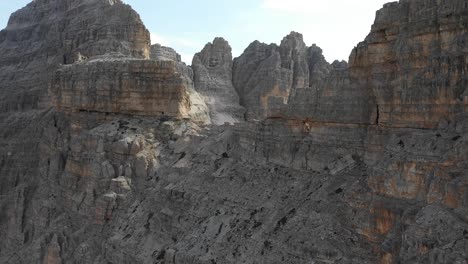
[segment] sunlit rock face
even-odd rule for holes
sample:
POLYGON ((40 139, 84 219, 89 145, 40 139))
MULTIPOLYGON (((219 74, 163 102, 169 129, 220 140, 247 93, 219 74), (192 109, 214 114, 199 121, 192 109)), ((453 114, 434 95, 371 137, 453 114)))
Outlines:
POLYGON ((51 89, 54 106, 60 111, 70 111, 75 112, 84 111, 157 116, 188 117, 191 106, 188 91, 189 81, 185 79, 183 75, 176 72, 175 62, 167 61, 158 61, 108 57, 98 57, 87 62, 63 66, 57 72, 51 89))
POLYGON ((159 45, 149 46, 147 32, 135 12, 118 0, 54 1, 36 0, 12 16, 8 28, 0 33, 0 99, 0 168, 0 263, 176 263, 465 263, 467 258, 468 214, 468 117, 466 102, 466 36, 468 3, 461 1, 403 1, 389 4, 379 11, 370 35, 352 52, 349 62, 326 62, 318 46, 307 47, 300 34, 292 32, 278 46, 253 42, 240 57, 233 60, 228 43, 219 37, 200 51, 191 68, 183 63, 175 50, 159 45), (243 106, 247 114, 235 122, 224 123, 227 115, 234 118, 243 106))

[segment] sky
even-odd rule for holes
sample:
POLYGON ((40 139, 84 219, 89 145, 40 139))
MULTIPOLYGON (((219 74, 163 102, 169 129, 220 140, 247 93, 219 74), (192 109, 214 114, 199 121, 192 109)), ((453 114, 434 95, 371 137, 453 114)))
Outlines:
MULTIPOLYGON (((210 42, 216 37, 222 37, 229 41, 233 49, 234 58, 239 56, 248 45, 256 39, 267 44, 280 43, 282 39, 292 31, 303 33, 305 42, 309 46, 315 44, 321 47, 327 60, 331 63, 335 60, 347 60, 354 46, 364 39, 369 32, 377 11, 387 2, 393 0, 179 0, 175 1, 159 0, 123 0, 137 11, 151 34, 152 44, 157 43, 171 47, 181 54, 184 61, 190 65, 194 54, 202 49, 206 43, 210 42)), ((0 0, 0 28, 5 28, 10 14, 32 0, 0 0)))

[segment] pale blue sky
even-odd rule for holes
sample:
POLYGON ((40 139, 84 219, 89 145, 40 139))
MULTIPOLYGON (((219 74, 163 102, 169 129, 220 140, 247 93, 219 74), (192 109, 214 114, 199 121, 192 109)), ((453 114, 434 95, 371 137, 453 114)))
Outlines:
MULTIPOLYGON (((179 0, 175 1, 159 0, 122 0, 132 6, 141 16, 146 26, 152 34, 152 42, 174 47, 181 54, 184 60, 189 64, 194 53, 200 51, 206 43, 219 36, 228 40, 233 48, 234 56, 239 56, 248 45, 255 40, 267 43, 279 43, 283 37, 293 30, 303 34, 307 45, 315 43, 322 48, 328 61, 338 60, 347 60, 352 48, 367 35, 374 20, 376 11, 390 0, 223 0, 179 0)), ((11 13, 27 4, 30 0, 0 0, 0 28, 4 28, 11 13)))

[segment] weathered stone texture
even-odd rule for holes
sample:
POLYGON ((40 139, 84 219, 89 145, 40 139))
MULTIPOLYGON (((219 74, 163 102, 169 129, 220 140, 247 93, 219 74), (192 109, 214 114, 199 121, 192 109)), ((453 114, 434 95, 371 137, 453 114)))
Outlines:
POLYGON ((299 34, 293 33, 285 38, 279 46, 262 44, 258 42, 252 43, 239 58, 234 61, 234 84, 239 93, 242 105, 247 107, 249 118, 256 119, 284 116, 284 108, 289 108, 288 116, 294 118, 306 118, 317 121, 368 124, 376 124, 389 127, 424 128, 435 128, 452 120, 457 114, 466 112, 467 64, 466 2, 460 0, 447 2, 418 0, 390 3, 377 13, 376 20, 368 37, 354 49, 350 57, 349 67, 336 62, 330 65, 324 60, 319 47, 313 46, 307 50, 299 34))
POLYGON ((69 64, 84 57, 90 57, 111 52, 117 52, 143 58, 149 58, 150 40, 149 33, 141 21, 138 14, 120 1, 94 0, 79 1, 73 0, 36 0, 11 15, 8 26, 0 32, 0 95, 0 112, 48 107, 47 89, 48 83, 59 64, 69 64))
POLYGON ((212 43, 208 43, 200 53, 195 54, 193 59, 192 66, 194 73, 194 81, 195 89, 200 93, 210 109, 210 115, 213 123, 220 125, 226 122, 231 123, 235 123, 244 120, 244 110, 239 103, 239 97, 232 83, 232 57, 231 48, 228 42, 221 38, 216 38, 212 43))
POLYGON ((181 75, 186 83, 186 92, 188 93, 190 102, 190 110, 188 115, 193 121, 197 121, 203 123, 208 124, 212 122, 212 120, 210 116, 211 114, 206 101, 195 89, 194 78, 194 73, 191 67, 187 66, 186 64, 181 61, 181 56, 173 49, 169 47, 165 47, 157 44, 151 46, 151 59, 159 62, 163 61, 171 61, 175 64, 176 70, 175 68, 176 74, 181 75))
POLYGON ((302 35, 292 31, 291 34, 284 38, 280 46, 274 44, 268 45, 256 41, 251 44, 240 57, 234 60, 233 71, 233 83, 240 96, 241 104, 246 107, 248 119, 262 119, 266 117, 279 116, 284 116, 284 110, 286 110, 289 97, 292 90, 309 86, 309 68, 307 62, 307 48, 303 41, 302 35))
POLYGON ((456 114, 463 112, 466 107, 466 89, 468 85, 467 70, 468 72, 468 34, 466 30, 468 18, 466 1, 461 0, 445 1, 403 0, 398 3, 389 3, 377 13, 376 20, 368 37, 354 49, 350 57, 350 71, 352 78, 356 80, 360 86, 369 87, 369 92, 375 99, 379 115, 378 122, 381 126, 422 128, 434 128, 453 119, 456 114))
POLYGON ((188 117, 191 108, 191 104, 188 92, 189 80, 185 79, 183 75, 176 72, 176 63, 172 61, 160 61, 142 60, 129 58, 97 57, 88 62, 63 66, 57 72, 51 88, 53 105, 59 110, 72 111, 94 111, 104 113, 113 113, 158 116, 188 117))
POLYGON ((335 61, 330 67, 328 73, 311 75, 315 78, 319 76, 310 87, 295 89, 290 96, 288 107, 288 116, 291 118, 304 119, 317 122, 355 124, 372 124, 371 120, 372 116, 376 110, 373 103, 373 98, 368 95, 365 87, 356 85, 351 79, 347 63, 335 61))
MULTIPOLYGON (((73 64, 59 66, 64 50, 53 48, 44 53, 34 49, 31 57, 26 57, 29 35, 21 31, 47 27, 43 20, 63 17, 66 9, 68 22, 84 14, 89 28, 100 25, 102 10, 130 10, 118 1, 70 1, 37 0, 15 15, 7 30, 0 33, 1 78, 14 78, 29 95, 34 82, 39 84, 38 95, 45 95, 42 85, 49 79, 53 108, 9 107, 19 102, 8 94, 15 86, 0 86, 0 96, 10 106, 0 115, 0 263, 171 263, 176 264, 201 263, 465 263, 468 258, 468 126, 466 78, 466 34, 468 5, 463 1, 437 1, 405 0, 387 5, 380 11, 369 37, 353 51, 349 65, 344 62, 327 63, 318 47, 306 47, 299 34, 293 33, 284 39, 281 46, 253 43, 232 64, 232 83, 246 108, 249 121, 235 124, 201 126, 200 120, 207 119, 208 108, 193 87, 193 73, 170 48, 154 46, 151 59, 138 57, 131 52, 88 57, 83 52, 73 64), (50 65, 33 73, 13 70, 24 62, 27 70, 45 61, 38 54, 49 54, 50 65), (11 57, 11 46, 18 48, 17 57, 11 57), (50 70, 50 77, 41 75, 50 70), (17 38, 16 44, 6 45, 17 38)), ((230 58, 228 46, 219 39, 200 54, 194 80, 215 91, 207 96, 215 98, 229 92, 230 58)), ((138 46, 141 38, 123 38, 109 33, 109 42, 118 46, 83 44, 108 53, 116 47, 138 46)), ((118 19, 117 25, 136 34, 141 23, 132 10, 127 20, 118 19)), ((35 39, 37 47, 55 47, 57 38, 35 39)), ((117 20, 110 11, 107 21, 117 20)), ((66 30, 61 37, 71 36, 71 31, 66 30)))
POLYGON ((163 60, 167 60, 172 61, 181 62, 181 56, 173 49, 172 48, 163 46, 159 44, 156 44, 151 46, 151 50, 150 57, 152 60, 156 60, 158 61, 163 60))

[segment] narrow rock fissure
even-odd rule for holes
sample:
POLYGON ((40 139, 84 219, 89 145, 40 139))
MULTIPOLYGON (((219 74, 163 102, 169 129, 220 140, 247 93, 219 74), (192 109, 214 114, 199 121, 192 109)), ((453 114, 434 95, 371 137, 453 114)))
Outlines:
POLYGON ((376 106, 376 118, 375 122, 378 127, 380 120, 380 109, 378 103, 376 106))

